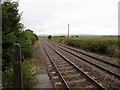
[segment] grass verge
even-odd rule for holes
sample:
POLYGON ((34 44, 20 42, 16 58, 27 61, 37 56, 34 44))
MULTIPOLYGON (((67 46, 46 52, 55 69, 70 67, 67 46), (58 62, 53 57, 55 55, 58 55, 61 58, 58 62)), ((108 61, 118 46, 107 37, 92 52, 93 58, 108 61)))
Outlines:
MULTIPOLYGON (((41 69, 41 66, 40 68, 36 59, 32 58, 32 59, 27 60, 22 63, 22 67, 23 79, 23 88, 31 88, 38 83, 38 82, 36 78, 36 73, 38 72, 35 72, 39 69, 41 69)), ((5 88, 14 88, 14 79, 11 77, 14 77, 13 73, 13 69, 12 64, 10 68, 9 66, 3 73, 2 71, 3 77, 3 82, 2 87, 5 88)))

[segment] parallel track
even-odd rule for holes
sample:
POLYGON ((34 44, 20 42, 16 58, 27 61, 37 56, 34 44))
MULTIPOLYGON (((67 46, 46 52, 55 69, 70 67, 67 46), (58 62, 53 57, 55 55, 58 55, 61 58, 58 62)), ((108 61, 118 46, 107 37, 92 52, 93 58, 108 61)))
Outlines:
POLYGON ((120 65, 111 63, 111 62, 106 61, 100 58, 95 57, 91 55, 89 55, 80 51, 74 49, 70 47, 60 44, 57 43, 57 45, 59 45, 66 48, 74 51, 84 55, 92 58, 100 61, 110 65, 115 67, 120 68, 120 65))
MULTIPOLYGON (((114 76, 119 79, 120 79, 120 74, 119 73, 115 73, 101 66, 94 63, 89 60, 88 60, 85 58, 79 56, 78 53, 79 55, 79 53, 87 56, 97 60, 106 64, 110 65, 112 67, 118 68, 118 70, 120 70, 120 66, 109 62, 103 60, 90 55, 88 55, 86 54, 71 48, 63 45, 59 44, 52 43, 52 44, 66 52, 67 52, 75 56, 76 57, 77 57, 91 64, 92 65, 93 65, 98 68, 105 71, 106 72, 114 76), (76 54, 68 50, 64 49, 65 48, 75 51, 73 52, 77 52, 78 54, 76 54)), ((50 41, 50 43, 51 43, 51 42, 50 41)))
MULTIPOLYGON (((69 67, 67 68, 72 67, 72 71, 76 71, 72 73, 78 73, 78 72, 83 76, 85 76, 83 77, 87 79, 87 81, 88 81, 96 87, 100 89, 101 90, 101 89, 104 90, 104 87, 100 84, 97 82, 87 74, 79 68, 73 63, 59 52, 53 48, 53 47, 46 43, 45 43, 41 40, 42 41, 42 45, 47 55, 54 66, 59 74, 62 80, 62 83, 63 81, 67 89, 70 89, 71 87, 69 83, 68 84, 68 80, 67 82, 65 78, 67 77, 60 71, 64 71, 66 70, 66 66, 65 68, 61 68, 63 69, 61 70, 59 66, 60 66, 58 63, 58 62, 68 64, 69 67), (55 58, 55 56, 60 57, 58 58, 57 59, 55 58), (54 53, 54 55, 53 57, 51 53, 54 53), (45 50, 48 49, 50 50, 45 50), (56 62, 55 59, 57 60, 56 62)), ((76 76, 72 77, 73 78, 76 76)))

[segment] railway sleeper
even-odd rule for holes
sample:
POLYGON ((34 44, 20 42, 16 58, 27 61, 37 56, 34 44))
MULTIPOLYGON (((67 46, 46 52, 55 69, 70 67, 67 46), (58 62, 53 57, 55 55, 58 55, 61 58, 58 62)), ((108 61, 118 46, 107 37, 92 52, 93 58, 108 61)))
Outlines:
POLYGON ((53 76, 52 79, 58 79, 60 77, 56 76, 53 76))
POLYGON ((72 86, 74 88, 79 88, 84 87, 85 88, 90 85, 92 85, 94 84, 89 81, 85 79, 80 79, 82 80, 77 80, 70 83, 69 81, 69 86, 72 86))
POLYGON ((74 75, 63 76, 64 78, 71 77, 81 76, 81 74, 72 74, 74 75))
POLYGON ((75 77, 65 77, 65 80, 68 81, 74 81, 85 78, 81 76, 77 76, 75 77))
POLYGON ((52 71, 51 74, 55 74, 57 72, 52 71))
POLYGON ((98 90, 95 88, 98 88, 94 85, 89 85, 85 86, 85 88, 95 89, 98 90))
POLYGON ((52 67, 52 65, 48 65, 48 67, 52 67))
POLYGON ((73 73, 77 71, 75 70, 63 71, 62 69, 61 73, 73 73))
POLYGON ((55 82, 54 85, 55 88, 64 88, 64 85, 60 82, 55 82))
POLYGON ((60 65, 55 65, 58 67, 66 67, 70 65, 68 64, 64 64, 60 65))
POLYGON ((86 81, 86 79, 79 79, 79 80, 67 81, 68 84, 78 83, 82 83, 86 81))
POLYGON ((63 61, 61 62, 58 63, 60 64, 67 64, 67 62, 63 61))
POLYGON ((59 68, 60 70, 67 69, 73 69, 70 65, 69 67, 65 67, 59 68))

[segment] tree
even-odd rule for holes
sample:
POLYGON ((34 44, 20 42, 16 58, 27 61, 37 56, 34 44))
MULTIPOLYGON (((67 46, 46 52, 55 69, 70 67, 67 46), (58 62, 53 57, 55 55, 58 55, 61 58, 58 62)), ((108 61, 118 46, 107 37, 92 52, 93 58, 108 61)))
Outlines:
POLYGON ((2 41, 3 39, 2 46, 2 57, 3 65, 3 69, 4 71, 5 67, 9 66, 9 65, 13 60, 13 49, 14 43, 19 43, 21 45, 22 49, 22 57, 25 58, 29 58, 33 56, 33 46, 34 42, 38 39, 37 35, 34 34, 32 30, 28 29, 24 31, 23 30, 23 25, 24 24, 20 23, 20 18, 21 14, 19 14, 18 10, 17 6, 18 8, 18 3, 16 2, 4 2, 2 6, 2 17, 3 15, 2 20, 2 41))
POLYGON ((9 2, 4 2, 2 6, 2 40, 3 40, 2 44, 2 48, 3 52, 2 50, 3 65, 3 70, 5 65, 6 67, 8 63, 12 61, 13 56, 12 52, 13 54, 13 48, 12 48, 15 42, 18 42, 18 39, 20 31, 22 30, 23 24, 22 24, 18 21, 20 21, 20 15, 19 15, 17 7, 18 7, 18 3, 16 2, 11 2, 13 3, 9 2))
POLYGON ((28 30, 23 30, 23 25, 24 24, 20 23, 20 18, 21 14, 18 13, 18 8, 17 10, 18 4, 17 2, 4 2, 2 6, 2 38, 3 42, 2 43, 2 69, 3 73, 2 71, 3 78, 2 87, 5 88, 14 88, 13 79, 14 81, 14 79, 10 77, 14 77, 13 72, 14 72, 13 69, 13 51, 14 51, 13 47, 15 43, 19 43, 21 47, 21 54, 22 60, 31 60, 29 59, 33 58, 34 52, 34 45, 33 45, 36 40, 38 39, 37 35, 34 34, 32 30, 26 29, 28 30))
POLYGON ((19 42, 22 48, 21 49, 22 58, 23 60, 26 59, 32 58, 34 54, 34 50, 33 46, 35 41, 39 38, 36 37, 38 36, 34 34, 32 30, 28 29, 26 30, 21 32, 20 37, 20 38, 19 42))
POLYGON ((50 34, 48 37, 49 41, 52 37, 50 34))
POLYGON ((76 37, 78 37, 77 34, 76 37))

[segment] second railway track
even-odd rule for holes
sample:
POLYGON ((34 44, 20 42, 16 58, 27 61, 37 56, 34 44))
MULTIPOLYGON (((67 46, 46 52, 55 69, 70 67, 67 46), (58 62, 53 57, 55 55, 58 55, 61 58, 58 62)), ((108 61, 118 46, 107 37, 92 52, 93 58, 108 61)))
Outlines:
POLYGON ((120 71, 119 73, 120 69, 120 66, 117 64, 116 63, 114 64, 101 59, 95 57, 90 55, 88 55, 84 53, 71 48, 63 45, 59 44, 52 43, 52 44, 61 49, 79 58, 97 67, 109 73, 110 74, 114 75, 116 78, 120 79, 120 71))

